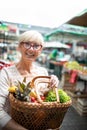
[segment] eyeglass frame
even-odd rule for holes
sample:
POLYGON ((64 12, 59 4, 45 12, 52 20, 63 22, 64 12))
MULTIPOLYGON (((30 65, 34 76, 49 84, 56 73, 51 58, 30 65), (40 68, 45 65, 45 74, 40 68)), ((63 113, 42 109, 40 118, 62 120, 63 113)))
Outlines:
POLYGON ((32 45, 32 42, 21 42, 21 45, 22 43, 25 49, 30 49, 32 46, 33 48, 33 50, 39 50, 44 46, 37 44, 32 45), (35 49, 37 48, 34 48, 35 46, 38 47, 40 48, 35 49), (29 46, 30 44, 30 47, 29 46))

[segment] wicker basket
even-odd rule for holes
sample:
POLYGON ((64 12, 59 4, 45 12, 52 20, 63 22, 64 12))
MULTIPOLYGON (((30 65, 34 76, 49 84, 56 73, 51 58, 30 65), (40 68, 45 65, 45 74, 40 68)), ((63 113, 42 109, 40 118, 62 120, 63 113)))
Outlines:
POLYGON ((10 93, 9 96, 10 103, 11 107, 11 115, 14 120, 29 130, 39 130, 54 129, 58 128, 58 130, 61 125, 64 117, 66 113, 68 108, 69 108, 70 105, 71 107, 71 101, 70 101, 66 103, 51 102, 37 103, 24 102, 17 99, 13 96, 14 95, 10 93))

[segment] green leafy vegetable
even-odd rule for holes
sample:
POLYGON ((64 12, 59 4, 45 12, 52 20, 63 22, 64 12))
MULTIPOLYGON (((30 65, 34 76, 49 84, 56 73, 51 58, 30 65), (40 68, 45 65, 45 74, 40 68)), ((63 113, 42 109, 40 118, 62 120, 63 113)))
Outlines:
MULTIPOLYGON (((59 99, 60 99, 60 103, 64 103, 70 100, 71 99, 64 90, 60 89, 58 89, 59 99)), ((45 101, 48 102, 53 102, 57 100, 56 97, 56 95, 54 91, 52 90, 51 90, 48 92, 48 96, 47 94, 45 101)))
POLYGON ((48 93, 48 94, 45 100, 48 102, 51 102, 56 101, 56 95, 54 91, 50 90, 48 93))
POLYGON ((58 92, 61 104, 62 103, 64 103, 70 100, 70 98, 67 94, 66 92, 61 89, 59 89, 58 92))

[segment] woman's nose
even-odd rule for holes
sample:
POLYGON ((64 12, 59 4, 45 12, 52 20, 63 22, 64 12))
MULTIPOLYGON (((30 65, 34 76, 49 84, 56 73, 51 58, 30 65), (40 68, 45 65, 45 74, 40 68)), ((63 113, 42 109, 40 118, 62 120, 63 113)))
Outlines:
POLYGON ((34 50, 33 46, 32 46, 28 49, 30 50, 34 50))
POLYGON ((32 46, 28 49, 30 50, 34 50, 34 47, 32 46))

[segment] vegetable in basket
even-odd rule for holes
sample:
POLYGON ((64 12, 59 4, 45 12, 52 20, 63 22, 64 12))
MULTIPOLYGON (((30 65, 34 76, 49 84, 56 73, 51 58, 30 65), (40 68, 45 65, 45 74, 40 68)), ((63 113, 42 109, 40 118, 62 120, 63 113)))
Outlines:
POLYGON ((68 96, 68 94, 64 91, 61 89, 58 90, 60 101, 60 103, 64 103, 71 100, 70 96, 68 96))
POLYGON ((21 84, 20 80, 19 82, 18 80, 18 85, 16 86, 10 86, 8 90, 11 94, 12 92, 16 98, 22 101, 30 101, 30 99, 28 95, 31 91, 30 85, 30 81, 27 85, 26 82, 26 78, 24 78, 21 84))
MULTIPOLYGON (((50 76, 36 76, 36 77, 32 79, 32 81, 26 84, 26 78, 24 78, 22 82, 17 82, 20 83, 16 86, 12 86, 8 89, 10 93, 13 93, 15 98, 16 98, 22 101, 35 102, 37 101, 41 103, 44 101, 45 101, 46 96, 47 94, 46 93, 48 92, 44 92, 43 95, 40 95, 40 93, 38 89, 38 84, 41 83, 48 83, 48 88, 49 86, 50 80, 50 76), (40 80, 37 80, 38 79, 40 80)), ((59 96, 58 98, 57 88, 54 87, 55 93, 56 101, 59 101, 59 96), (57 95, 56 97, 56 92, 57 94, 57 95)), ((50 90, 49 88, 48 90, 50 90)), ((52 91, 52 88, 51 89, 52 91)))
MULTIPOLYGON (((58 89, 59 99, 60 99, 60 103, 64 103, 68 101, 70 101, 71 97, 70 99, 70 95, 69 97, 66 92, 64 90, 60 89, 58 89)), ((54 91, 52 90, 50 91, 49 91, 45 100, 45 101, 49 102, 53 102, 57 100, 56 97, 56 95, 54 91)))
MULTIPOLYGON (((14 86, 13 86, 9 88, 9 92, 13 93, 11 92, 13 92, 15 97, 20 100, 23 101, 35 102, 39 99, 37 99, 39 95, 40 94, 36 94, 37 89, 36 87, 36 92, 33 87, 34 87, 34 85, 34 83, 29 82, 28 84, 24 84, 26 83, 26 78, 24 78, 22 84, 20 81, 18 87, 14 86), (15 88, 15 92, 14 90, 15 88)), ((56 92, 55 93, 54 89, 52 89, 48 91, 47 94, 42 95, 41 94, 39 98, 42 98, 39 100, 42 100, 44 102, 52 102, 57 101, 56 92)), ((61 89, 57 89, 57 92, 59 96, 60 103, 64 103, 71 100, 70 99, 70 98, 65 91, 61 89)), ((49 77, 47 76, 48 77, 44 76, 41 77, 40 75, 39 77, 37 75, 37 77, 32 80, 34 80, 38 78, 47 78, 49 77)), ((36 83, 35 84, 39 84, 37 83, 40 82, 44 80, 39 79, 41 80, 36 83)), ((45 84, 47 82, 49 82, 45 80, 47 79, 44 79, 45 84)))

